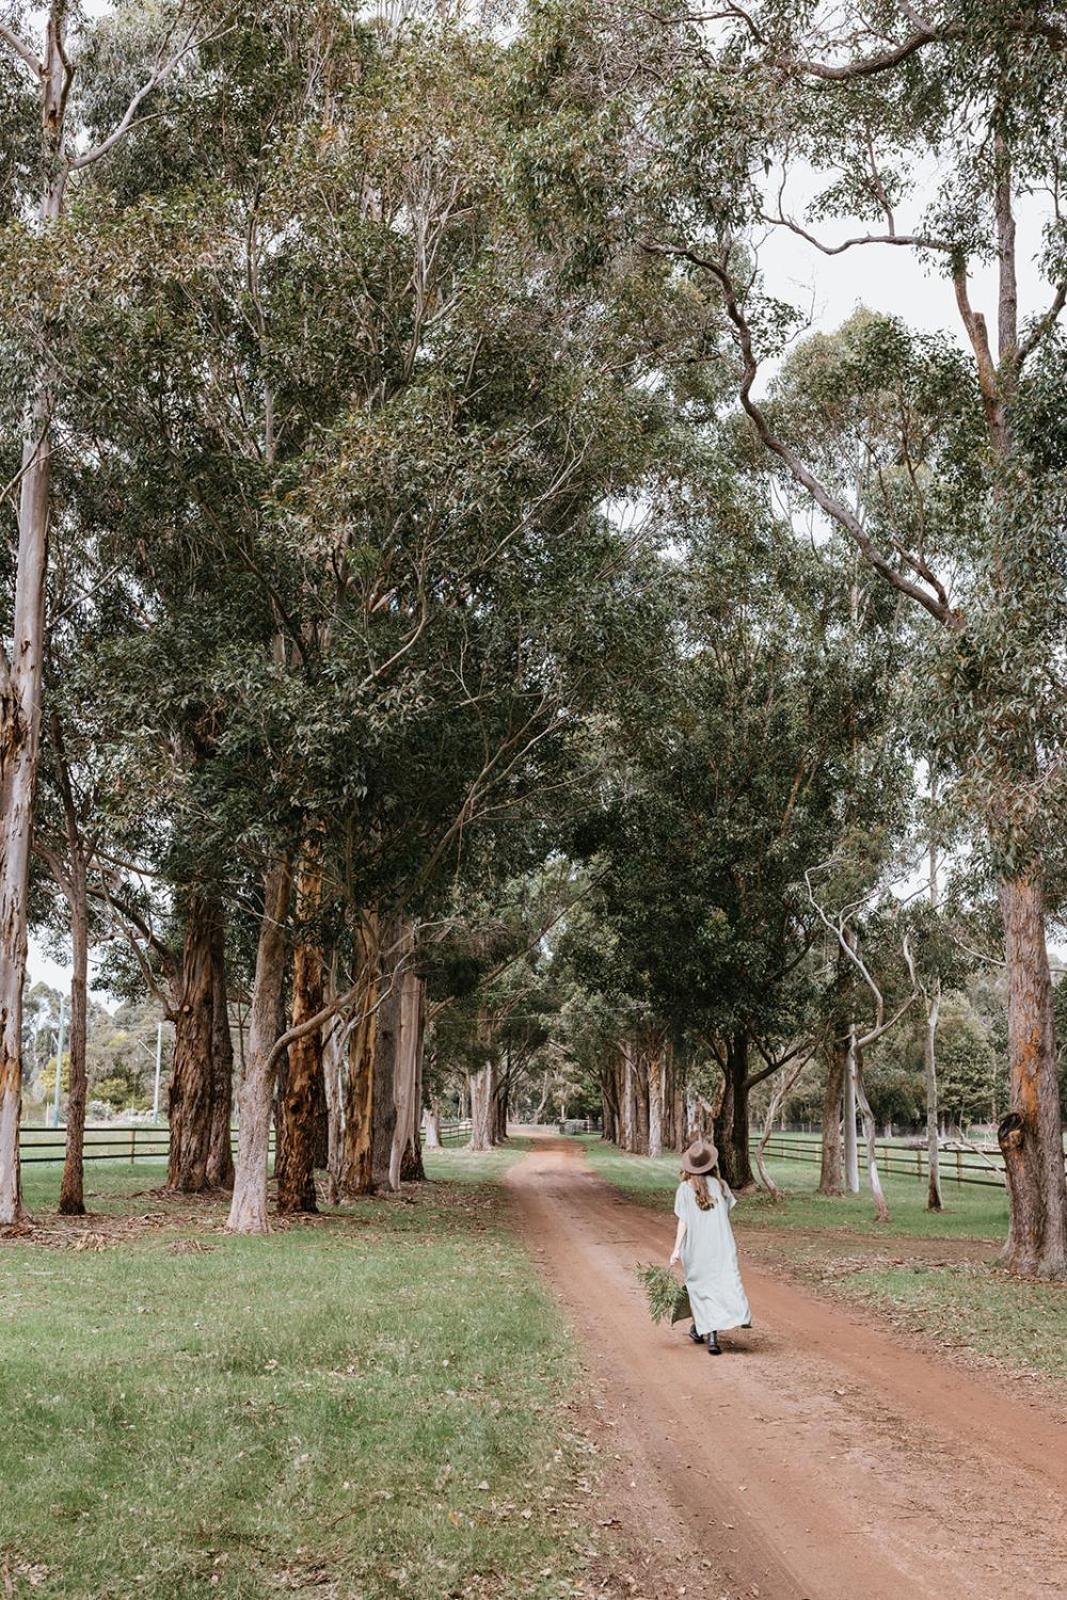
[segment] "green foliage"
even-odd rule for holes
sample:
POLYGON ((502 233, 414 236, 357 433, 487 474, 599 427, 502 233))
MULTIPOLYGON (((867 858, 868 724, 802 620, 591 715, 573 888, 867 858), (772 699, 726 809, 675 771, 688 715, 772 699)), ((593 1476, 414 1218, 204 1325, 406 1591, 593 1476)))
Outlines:
POLYGON ((691 1314, 687 1291, 670 1270, 653 1264, 635 1266, 634 1275, 645 1291, 650 1315, 654 1323, 676 1322, 691 1314))

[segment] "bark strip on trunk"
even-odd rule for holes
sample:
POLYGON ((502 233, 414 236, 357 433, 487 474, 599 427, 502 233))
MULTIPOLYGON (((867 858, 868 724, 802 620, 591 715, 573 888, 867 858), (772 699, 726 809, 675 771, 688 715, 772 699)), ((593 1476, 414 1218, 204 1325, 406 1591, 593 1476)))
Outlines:
POLYGON ((380 980, 378 919, 375 913, 367 911, 361 919, 357 934, 355 955, 359 986, 355 1007, 355 1016, 347 1046, 347 1067, 344 1086, 343 1130, 338 1181, 342 1197, 354 1197, 373 1192, 373 1097, 381 984, 380 980))
POLYGON ((65 1215, 84 1215, 84 1141, 87 1095, 87 1018, 88 916, 86 861, 79 845, 72 848, 69 864, 69 902, 71 915, 72 953, 71 1011, 69 1040, 70 1070, 67 1104, 65 1154, 58 1210, 65 1215))
POLYGON ((268 1196, 269 1140, 276 1066, 275 1045, 279 1037, 279 1002, 283 992, 287 922, 292 873, 289 860, 283 857, 270 864, 264 879, 264 909, 260 927, 246 1060, 238 1095, 239 1126, 233 1197, 227 1227, 236 1233, 261 1233, 269 1231, 268 1196))
POLYGON ((212 992, 213 998, 211 1080, 211 1114, 206 1183, 212 1187, 233 1188, 234 1168, 231 1137, 234 1056, 230 1020, 225 948, 225 925, 221 911, 216 922, 212 945, 212 992))
MULTIPOLYGON (((319 1136, 319 1124, 324 1096, 322 1031, 312 1030, 290 1044, 284 1091, 279 1097, 279 1119, 281 1134, 277 1167, 277 1205, 280 1214, 313 1213, 317 1211, 314 1174, 319 1136)), ((321 907, 322 875, 321 850, 316 843, 307 845, 297 884, 297 917, 302 931, 293 952, 292 1024, 294 1028, 317 1015, 324 1005, 325 973, 313 925, 321 907)))
POLYGON ((822 1152, 818 1193, 831 1197, 841 1196, 843 1190, 844 1155, 842 1137, 843 1105, 847 1055, 847 1047, 839 1040, 831 1040, 826 1049, 827 1076, 822 1108, 822 1152))
POLYGON ((382 990, 379 1006, 372 1098, 372 1182, 375 1190, 393 1190, 399 1185, 393 1181, 392 1167, 393 1143, 397 1119, 396 1090, 401 1023, 402 951, 404 932, 400 917, 394 913, 382 916, 381 933, 382 990))
POLYGON ((170 1145, 168 1159, 167 1187, 177 1192, 198 1193, 208 1186, 207 1173, 212 1140, 213 1056, 215 1044, 216 952, 221 913, 213 892, 197 886, 188 893, 185 910, 185 925, 179 987, 174 1008, 174 1048, 169 1097, 170 1145))
POLYGON ((1026 1275, 1060 1280, 1067 1275, 1067 1206, 1052 993, 1046 945, 1042 883, 1036 869, 1001 883, 999 893, 1009 985, 1008 1019, 1011 1090, 1010 1113, 999 1123, 998 1138, 1005 1161, 1011 1208, 1009 1233, 1002 1260, 1009 1270, 1026 1275))

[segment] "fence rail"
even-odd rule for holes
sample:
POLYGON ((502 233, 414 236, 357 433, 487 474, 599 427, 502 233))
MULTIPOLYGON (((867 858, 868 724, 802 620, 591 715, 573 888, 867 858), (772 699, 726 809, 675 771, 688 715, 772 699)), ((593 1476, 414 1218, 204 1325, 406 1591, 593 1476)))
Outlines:
MULTIPOLYGON (((142 1161, 165 1161, 169 1155, 170 1131, 167 1125, 131 1124, 86 1128, 84 1136, 84 1160, 135 1163, 142 1161)), ((61 1164, 65 1158, 66 1128, 23 1126, 20 1132, 20 1159, 23 1164, 61 1164)), ((471 1121, 458 1119, 441 1123, 442 1145, 459 1146, 470 1141, 471 1121)), ((231 1146, 236 1153, 238 1131, 234 1127, 231 1131, 231 1146)), ((274 1153, 275 1137, 272 1127, 269 1150, 274 1153)))
MULTIPOLYGON (((170 1146, 170 1129, 164 1125, 132 1124, 86 1128, 84 1136, 84 1161, 123 1161, 133 1165, 139 1161, 162 1161, 168 1157, 170 1146)), ((62 1163, 65 1154, 66 1128, 38 1128, 24 1126, 20 1132, 20 1160, 22 1164, 62 1163)), ((235 1127, 231 1132, 231 1146, 236 1152, 237 1132, 235 1127)), ((271 1129, 270 1152, 274 1151, 274 1133, 271 1129)))
MULTIPOLYGON (((985 1156, 965 1147, 946 1147, 939 1151, 939 1168, 942 1181, 989 1187, 1005 1188, 1006 1183, 1003 1160, 999 1153, 985 1156)), ((876 1152, 880 1171, 887 1174, 906 1175, 925 1182, 929 1178, 926 1147, 910 1147, 876 1141, 876 1152)), ((821 1141, 804 1139, 786 1134, 776 1134, 769 1137, 766 1148, 766 1155, 782 1159, 822 1163, 821 1141)))

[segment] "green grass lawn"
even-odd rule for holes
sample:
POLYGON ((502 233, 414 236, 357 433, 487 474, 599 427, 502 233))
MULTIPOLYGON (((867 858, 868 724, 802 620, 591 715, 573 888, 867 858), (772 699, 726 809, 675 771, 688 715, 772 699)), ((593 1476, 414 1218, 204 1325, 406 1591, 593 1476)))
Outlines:
MULTIPOLYGON (((753 1258, 775 1269, 784 1268, 819 1290, 875 1309, 907 1335, 924 1334, 971 1362, 994 1362, 1011 1370, 1067 1382, 1067 1287, 1025 1283, 1008 1276, 989 1260, 961 1259, 961 1252, 990 1256, 980 1248, 1002 1242, 1008 1226, 1008 1196, 1000 1189, 945 1183, 946 1210, 936 1214, 925 1210, 925 1184, 899 1175, 883 1180, 892 1215, 889 1225, 875 1222, 869 1192, 830 1200, 815 1194, 819 1169, 809 1162, 770 1160, 767 1166, 787 1197, 778 1204, 762 1191, 742 1196, 733 1218, 753 1258), (945 1241, 945 1258, 938 1259, 937 1241, 945 1241), (966 1252, 966 1241, 975 1241, 976 1252, 966 1252)), ((582 1139, 595 1171, 638 1202, 666 1211, 680 1171, 676 1154, 656 1160, 625 1154, 593 1137, 582 1139)))
MULTIPOLYGON (((785 1193, 784 1201, 776 1202, 762 1190, 743 1197, 743 1209, 735 1213, 737 1223, 747 1228, 846 1229, 876 1237, 897 1236, 997 1240, 1004 1236, 1008 1220, 1007 1196, 1002 1189, 947 1183, 943 1186, 945 1209, 939 1214, 925 1210, 926 1184, 899 1174, 882 1180, 893 1218, 888 1227, 875 1221, 869 1192, 830 1199, 817 1195, 818 1167, 807 1162, 770 1159, 767 1168, 785 1193)), ((590 1135, 582 1139, 591 1162, 599 1174, 643 1203, 660 1206, 679 1181, 679 1162, 676 1154, 654 1159, 626 1154, 590 1135)))
MULTIPOLYGON (((562 1322, 507 1229, 494 1178, 523 1152, 512 1147, 483 1159, 448 1150, 431 1161, 435 1182, 399 1198, 374 1200, 259 1238, 231 1238, 223 1232, 225 1205, 163 1201, 149 1191, 161 1167, 99 1164, 88 1177, 93 1212, 142 1221, 131 1235, 103 1217, 69 1228, 64 1242, 0 1244, 0 1543, 8 1595, 64 1596, 64 1600, 268 1596, 300 1591, 326 1597, 569 1596, 591 1540, 562 1506, 589 1463, 566 1409, 578 1373, 562 1322)), ((27 1198, 54 1242, 63 1234, 44 1208, 56 1198, 58 1169, 27 1168, 27 1198)))

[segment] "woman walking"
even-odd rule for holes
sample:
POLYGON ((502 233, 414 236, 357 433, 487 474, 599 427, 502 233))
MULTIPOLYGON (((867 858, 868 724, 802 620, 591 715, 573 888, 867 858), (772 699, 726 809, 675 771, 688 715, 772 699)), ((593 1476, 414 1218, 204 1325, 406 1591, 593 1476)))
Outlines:
POLYGON ((689 1147, 682 1158, 681 1180, 676 1192, 674 1209, 678 1224, 670 1266, 681 1260, 694 1321, 689 1336, 697 1344, 706 1343, 710 1354, 722 1354, 717 1335, 720 1330, 751 1326, 751 1315, 739 1271, 737 1250, 728 1214, 737 1201, 718 1172, 718 1152, 713 1144, 700 1139, 689 1147))

